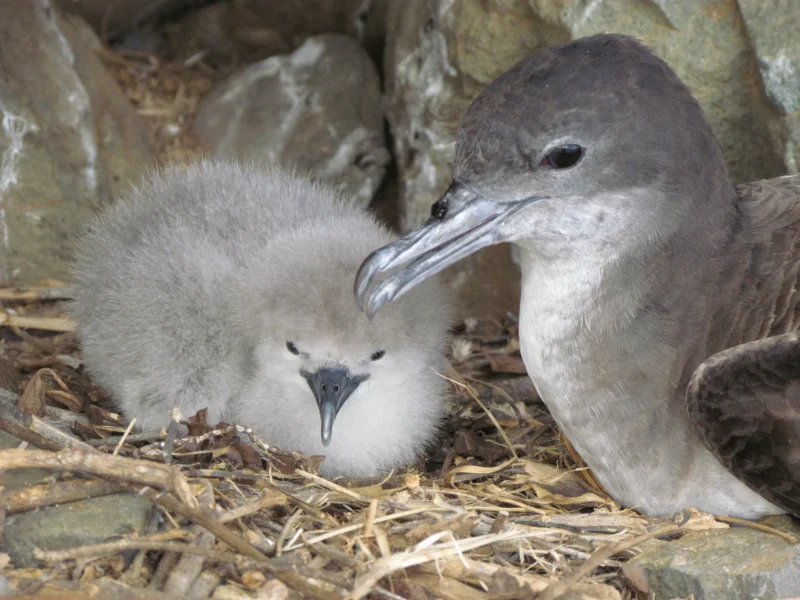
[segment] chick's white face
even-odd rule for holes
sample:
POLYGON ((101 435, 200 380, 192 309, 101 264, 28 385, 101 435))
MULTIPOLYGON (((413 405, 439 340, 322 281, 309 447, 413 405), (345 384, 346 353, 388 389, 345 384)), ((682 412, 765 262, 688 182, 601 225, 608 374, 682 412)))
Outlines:
POLYGON ((443 401, 446 383, 440 376, 448 321, 442 318, 446 307, 438 307, 435 283, 370 320, 356 307, 352 294, 353 267, 342 277, 331 278, 342 285, 305 286, 291 305, 270 306, 259 323, 258 341, 253 354, 253 372, 244 394, 238 421, 253 428, 268 444, 313 455, 323 455, 322 471, 324 475, 375 476, 413 461, 432 438, 444 412, 443 401), (325 414, 330 422, 325 434, 325 414))

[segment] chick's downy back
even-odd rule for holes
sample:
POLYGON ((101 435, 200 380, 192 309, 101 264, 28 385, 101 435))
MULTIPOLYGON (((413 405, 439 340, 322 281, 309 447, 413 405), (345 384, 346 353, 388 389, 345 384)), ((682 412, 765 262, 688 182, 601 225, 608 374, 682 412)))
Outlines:
POLYGON ((435 373, 441 366, 449 321, 446 293, 433 280, 370 321, 357 309, 352 294, 353 277, 366 254, 394 239, 374 218, 327 188, 291 174, 213 161, 159 172, 97 217, 80 243, 76 268, 76 298, 69 311, 77 323, 87 368, 96 381, 110 392, 122 410, 145 430, 166 425, 174 406, 186 417, 206 406, 209 422, 226 421, 253 427, 270 445, 325 456, 324 474, 373 475, 411 462, 434 437, 443 412, 445 382, 435 373), (320 435, 320 411, 308 374, 343 371, 360 383, 339 408, 329 445, 323 445, 320 435))

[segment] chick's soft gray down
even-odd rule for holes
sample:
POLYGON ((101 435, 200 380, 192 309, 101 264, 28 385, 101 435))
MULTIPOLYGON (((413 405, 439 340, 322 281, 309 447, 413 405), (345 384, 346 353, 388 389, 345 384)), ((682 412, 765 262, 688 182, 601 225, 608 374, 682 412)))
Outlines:
POLYGON ((372 250, 396 239, 371 216, 319 184, 283 172, 258 170, 225 163, 205 162, 159 173, 99 215, 80 242, 76 270, 76 295, 70 311, 77 324, 87 368, 95 380, 110 392, 122 411, 145 430, 167 425, 174 406, 186 417, 207 406, 209 422, 227 421, 251 427, 269 444, 311 455, 325 455, 321 470, 325 475, 372 476, 412 462, 434 438, 444 410, 445 381, 435 372, 441 368, 449 320, 447 298, 441 287, 432 281, 371 321, 359 311, 352 297, 352 282, 360 263, 372 250))

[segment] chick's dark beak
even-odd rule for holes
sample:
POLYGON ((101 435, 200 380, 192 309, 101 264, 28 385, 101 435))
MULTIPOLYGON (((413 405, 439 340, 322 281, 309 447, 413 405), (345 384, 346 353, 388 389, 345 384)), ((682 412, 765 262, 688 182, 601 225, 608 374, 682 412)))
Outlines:
POLYGON ((508 240, 497 227, 504 221, 510 218, 523 208, 543 196, 532 196, 508 202, 486 199, 469 186, 454 180, 448 189, 432 208, 431 218, 418 230, 393 243, 387 245, 372 252, 361 265, 354 284, 354 293, 359 306, 370 318, 383 306, 393 301, 412 288, 450 265, 481 248, 508 240))
POLYGON ((369 378, 369 374, 352 375, 347 368, 339 367, 325 367, 313 372, 301 370, 301 374, 307 381, 315 397, 320 412, 321 422, 321 442, 326 446, 331 442, 333 424, 339 411, 346 401, 362 382, 369 378))

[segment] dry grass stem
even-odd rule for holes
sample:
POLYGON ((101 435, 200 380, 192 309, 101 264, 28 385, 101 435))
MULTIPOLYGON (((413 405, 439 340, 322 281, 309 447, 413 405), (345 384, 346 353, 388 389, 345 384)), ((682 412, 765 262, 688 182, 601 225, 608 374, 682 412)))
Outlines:
POLYGON ((745 527, 771 534, 782 538, 790 544, 795 544, 799 541, 795 536, 791 535, 769 526, 759 523, 733 517, 714 515, 714 519, 720 522, 738 526, 745 527))
POLYGON ((4 311, 0 311, 0 326, 15 327, 26 329, 36 329, 45 331, 64 332, 70 332, 75 331, 75 325, 70 319, 63 317, 33 317, 13 315, 4 311))

